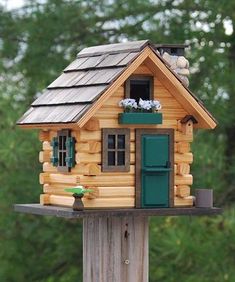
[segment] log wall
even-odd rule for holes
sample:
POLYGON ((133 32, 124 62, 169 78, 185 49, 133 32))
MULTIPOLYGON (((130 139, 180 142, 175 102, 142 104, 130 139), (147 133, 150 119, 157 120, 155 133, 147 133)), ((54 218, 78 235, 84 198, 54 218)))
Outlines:
MULTIPOLYGON (((124 86, 122 86, 111 96, 97 112, 91 120, 81 130, 71 132, 76 139, 76 164, 70 173, 64 174, 57 172, 57 169, 50 162, 52 151, 50 144, 52 137, 56 136, 56 131, 41 131, 39 137, 42 142, 42 150, 39 155, 39 160, 43 165, 43 172, 40 176, 40 182, 43 186, 44 195, 41 195, 41 203, 67 206, 71 206, 73 202, 73 198, 70 193, 65 192, 63 188, 74 186, 80 184, 97 191, 93 197, 86 196, 83 200, 85 207, 89 208, 124 207, 135 207, 135 128, 143 128, 143 125, 120 125, 118 122, 118 114, 124 111, 118 105, 119 101, 124 98, 124 86), (125 128, 127 127, 131 129, 131 151, 130 160, 131 164, 129 172, 101 172, 101 128, 125 128)), ((154 98, 160 101, 162 105, 163 120, 163 124, 144 126, 144 128, 173 128, 175 131, 175 163, 174 167, 175 171, 175 206, 192 206, 192 197, 190 197, 190 186, 194 180, 190 172, 190 165, 193 160, 193 156, 190 150, 190 144, 193 140, 193 132, 184 130, 180 121, 184 116, 188 114, 156 77, 154 79, 154 98)), ((134 74, 152 74, 146 65, 141 65, 134 74)))

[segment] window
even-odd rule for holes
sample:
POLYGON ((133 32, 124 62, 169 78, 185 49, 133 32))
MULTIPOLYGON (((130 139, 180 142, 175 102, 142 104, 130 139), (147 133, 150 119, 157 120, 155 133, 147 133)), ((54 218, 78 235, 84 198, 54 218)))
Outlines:
POLYGON ((126 98, 128 98, 135 99, 138 104, 140 98, 144 100, 152 100, 153 98, 153 77, 151 76, 140 76, 136 75, 138 76, 131 76, 126 82, 126 88, 125 90, 126 94, 126 98))
POLYGON ((102 171, 129 171, 130 167, 130 130, 128 129, 103 129, 102 152, 102 171))
POLYGON ((66 172, 70 171, 71 168, 75 166, 75 138, 71 136, 71 131, 69 130, 62 130, 57 132, 57 137, 54 137, 51 143, 53 150, 52 159, 51 157, 52 164, 58 168, 58 171, 62 171, 66 172))

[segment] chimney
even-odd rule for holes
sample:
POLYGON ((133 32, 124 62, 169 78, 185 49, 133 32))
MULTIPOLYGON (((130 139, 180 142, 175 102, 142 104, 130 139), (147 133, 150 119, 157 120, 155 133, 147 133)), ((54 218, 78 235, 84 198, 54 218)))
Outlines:
POLYGON ((189 86, 189 81, 188 77, 190 73, 189 72, 189 64, 188 60, 184 57, 185 50, 188 46, 189 45, 181 44, 156 44, 155 46, 155 50, 158 50, 161 56, 169 63, 170 67, 180 78, 183 83, 187 86, 189 86))

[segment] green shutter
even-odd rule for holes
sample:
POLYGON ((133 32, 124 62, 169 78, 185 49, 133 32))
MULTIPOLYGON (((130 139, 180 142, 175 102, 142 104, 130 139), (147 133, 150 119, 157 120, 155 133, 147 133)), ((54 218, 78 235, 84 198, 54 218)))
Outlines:
POLYGON ((65 160, 66 162, 67 167, 71 168, 75 166, 75 138, 73 137, 67 137, 66 146, 67 152, 67 156, 65 160))
POLYGON ((53 137, 52 142, 51 140, 51 144, 53 151, 53 152, 52 156, 51 161, 53 165, 54 166, 58 166, 58 137, 53 137))

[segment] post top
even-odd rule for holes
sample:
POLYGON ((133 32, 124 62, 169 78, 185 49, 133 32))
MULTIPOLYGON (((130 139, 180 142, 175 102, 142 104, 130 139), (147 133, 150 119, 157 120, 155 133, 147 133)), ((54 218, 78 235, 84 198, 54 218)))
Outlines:
POLYGON ((214 207, 212 208, 169 208, 147 209, 106 209, 92 210, 74 211, 70 208, 55 206, 45 206, 38 204, 14 204, 14 210, 18 212, 39 215, 56 216, 56 217, 80 219, 88 217, 108 217, 113 216, 121 217, 132 216, 130 217, 143 216, 147 217, 150 216, 178 216, 187 215, 191 216, 208 215, 217 215, 222 213, 222 209, 214 207))

